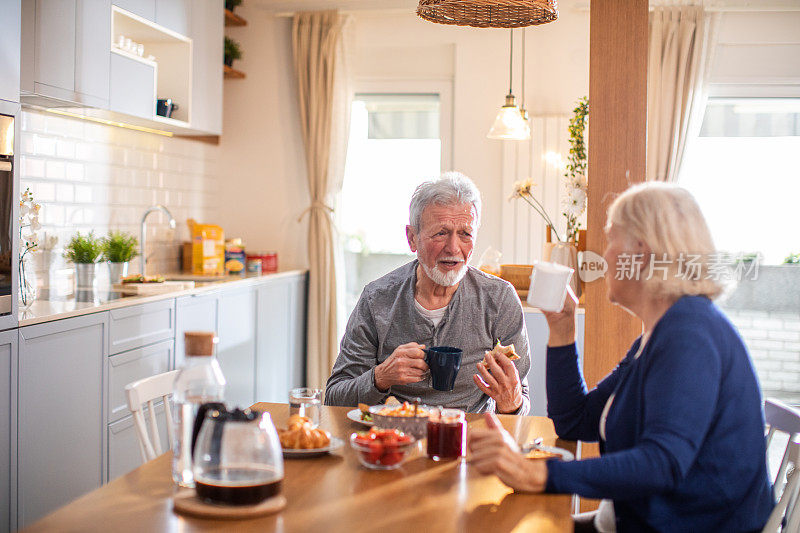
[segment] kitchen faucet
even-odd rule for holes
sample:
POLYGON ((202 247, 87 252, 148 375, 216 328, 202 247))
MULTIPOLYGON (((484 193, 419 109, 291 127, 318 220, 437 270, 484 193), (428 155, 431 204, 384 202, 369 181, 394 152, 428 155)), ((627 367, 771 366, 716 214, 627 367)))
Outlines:
POLYGON ((141 237, 140 241, 141 261, 141 274, 144 278, 146 275, 146 219, 151 212, 160 210, 166 214, 169 218, 169 225, 171 229, 176 229, 176 222, 174 218, 166 207, 160 204, 149 207, 146 211, 141 220, 141 237))

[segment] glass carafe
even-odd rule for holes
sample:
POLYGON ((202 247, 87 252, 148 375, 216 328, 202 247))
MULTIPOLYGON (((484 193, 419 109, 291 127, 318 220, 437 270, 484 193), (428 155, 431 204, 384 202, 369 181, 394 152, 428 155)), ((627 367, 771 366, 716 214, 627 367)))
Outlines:
POLYGON ((254 505, 266 499, 280 494, 283 477, 283 463, 282 452, 276 429, 268 413, 261 414, 245 409, 237 409, 231 410, 209 410, 201 427, 194 452, 193 471, 197 496, 204 500, 218 504, 237 505, 254 505))

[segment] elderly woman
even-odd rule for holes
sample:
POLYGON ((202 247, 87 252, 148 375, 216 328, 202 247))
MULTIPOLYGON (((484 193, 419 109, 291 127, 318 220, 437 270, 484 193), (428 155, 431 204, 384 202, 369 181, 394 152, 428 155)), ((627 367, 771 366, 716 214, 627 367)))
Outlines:
POLYGON ((711 299, 719 295, 723 286, 714 278, 710 260, 715 251, 709 229, 694 198, 683 188, 651 183, 632 187, 617 198, 608 211, 606 260, 609 265, 608 298, 642 320, 643 332, 614 371, 589 392, 581 375, 575 344, 575 302, 569 299, 561 313, 545 313, 550 329, 546 367, 548 413, 560 438, 600 442, 602 457, 570 462, 524 460, 512 439, 491 417, 486 417, 489 429, 470 432, 471 463, 483 474, 497 474, 503 482, 520 491, 563 493, 613 500, 603 504, 591 523, 576 519, 576 530, 627 531, 754 531, 763 528, 773 505, 765 462, 764 421, 759 387, 750 358, 737 332, 711 299), (641 264, 638 271, 617 267, 641 264))

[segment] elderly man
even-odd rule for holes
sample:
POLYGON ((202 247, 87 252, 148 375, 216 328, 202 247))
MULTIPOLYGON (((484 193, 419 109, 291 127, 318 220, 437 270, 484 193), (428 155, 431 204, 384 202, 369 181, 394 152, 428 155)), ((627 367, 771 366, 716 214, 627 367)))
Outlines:
POLYGON ((410 207, 410 224, 405 228, 408 242, 417 259, 367 285, 349 319, 338 357, 327 383, 325 402, 329 405, 379 404, 392 394, 402 401, 419 397, 427 404, 454 407, 471 412, 495 411, 501 413, 527 414, 530 405, 526 375, 530 366, 529 348, 520 300, 509 283, 467 265, 473 251, 480 219, 481 195, 470 179, 460 173, 450 172, 436 180, 423 183, 414 192, 410 207), (463 349, 462 362, 453 391, 445 392, 433 389, 427 376, 424 348, 445 345, 463 349), (504 355, 487 354, 486 365, 479 363, 498 340, 505 345, 514 344, 520 359, 513 362, 504 355))

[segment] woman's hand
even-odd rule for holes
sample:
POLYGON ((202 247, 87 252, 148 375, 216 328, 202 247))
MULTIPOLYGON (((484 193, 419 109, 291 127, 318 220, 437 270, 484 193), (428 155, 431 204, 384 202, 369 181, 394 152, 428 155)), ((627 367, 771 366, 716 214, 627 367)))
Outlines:
POLYGON ((569 345, 575 342, 575 311, 577 307, 578 299, 568 284, 567 289, 568 293, 563 309, 559 312, 554 312, 542 311, 547 321, 549 328, 549 332, 548 347, 556 347, 569 345))
POLYGON ((519 453, 519 448, 509 433, 503 429, 501 424, 493 413, 486 413, 484 418, 488 429, 472 428, 468 431, 469 463, 484 475, 497 475, 502 482, 518 491, 537 493, 544 491, 547 478, 547 468, 544 461, 526 459, 519 453))

